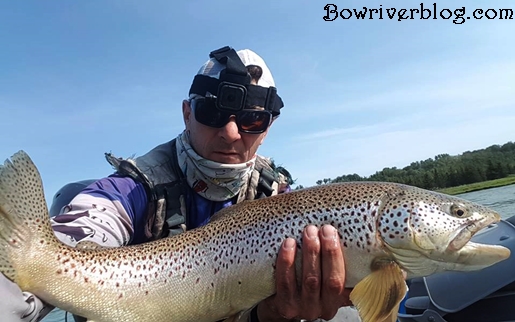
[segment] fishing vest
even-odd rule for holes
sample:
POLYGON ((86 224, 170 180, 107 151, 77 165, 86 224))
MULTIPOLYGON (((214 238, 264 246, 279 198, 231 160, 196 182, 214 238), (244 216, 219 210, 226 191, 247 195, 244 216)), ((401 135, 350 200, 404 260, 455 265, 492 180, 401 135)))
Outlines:
MULTIPOLYGON (((142 183, 148 197, 147 211, 145 215, 145 235, 149 240, 153 240, 181 233, 187 230, 186 224, 189 211, 186 205, 186 198, 189 188, 186 178, 179 166, 176 151, 176 138, 152 149, 148 153, 136 158, 119 158, 110 153, 105 154, 107 160, 119 174, 130 177, 135 180, 142 183)), ((244 194, 237 202, 244 200, 257 199, 277 194, 281 185, 290 185, 294 182, 287 170, 281 167, 276 167, 272 161, 262 156, 258 157, 246 192, 239 192, 244 194)))

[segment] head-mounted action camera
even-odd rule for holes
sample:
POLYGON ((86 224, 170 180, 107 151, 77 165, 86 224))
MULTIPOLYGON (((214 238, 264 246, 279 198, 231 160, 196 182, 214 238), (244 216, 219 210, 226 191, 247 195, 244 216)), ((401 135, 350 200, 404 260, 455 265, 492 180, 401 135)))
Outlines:
POLYGON ((214 106, 221 111, 229 113, 235 113, 244 109, 248 109, 255 106, 259 106, 272 113, 273 116, 278 116, 283 105, 281 98, 277 95, 277 91, 275 87, 266 88, 261 86, 251 84, 251 77, 246 67, 239 57, 235 50, 226 46, 210 53, 210 58, 214 58, 221 64, 225 65, 225 68, 220 72, 219 79, 205 75, 196 75, 190 89, 189 94, 196 94, 204 97, 208 100, 215 100, 214 106))

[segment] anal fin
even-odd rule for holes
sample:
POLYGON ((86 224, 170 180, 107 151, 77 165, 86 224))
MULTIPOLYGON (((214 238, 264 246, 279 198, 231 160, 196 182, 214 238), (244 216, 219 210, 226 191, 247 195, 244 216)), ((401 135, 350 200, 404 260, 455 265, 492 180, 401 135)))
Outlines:
POLYGON ((403 273, 399 266, 394 262, 377 261, 373 265, 373 272, 358 283, 354 288, 350 295, 350 299, 358 311, 363 322, 376 322, 380 321, 389 322, 395 322, 397 318, 399 306, 407 291, 407 287, 403 273))

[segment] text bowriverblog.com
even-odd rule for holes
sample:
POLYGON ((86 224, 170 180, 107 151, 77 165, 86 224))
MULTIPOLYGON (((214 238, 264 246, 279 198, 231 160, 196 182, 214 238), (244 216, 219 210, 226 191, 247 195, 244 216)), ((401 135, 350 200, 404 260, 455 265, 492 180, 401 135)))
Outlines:
POLYGON ((436 3, 429 5, 425 5, 421 2, 418 7, 410 8, 386 8, 381 5, 377 8, 373 8, 363 7, 362 9, 340 8, 335 4, 325 4, 324 9, 325 14, 322 18, 326 21, 334 21, 338 19, 348 20, 353 19, 359 20, 386 19, 399 21, 419 19, 423 20, 438 19, 442 19, 447 20, 452 19, 453 24, 462 24, 467 20, 471 19, 478 20, 513 20, 513 9, 496 9, 492 8, 484 9, 477 8, 472 10, 467 10, 464 6, 459 8, 452 9, 446 8, 439 8, 436 3))

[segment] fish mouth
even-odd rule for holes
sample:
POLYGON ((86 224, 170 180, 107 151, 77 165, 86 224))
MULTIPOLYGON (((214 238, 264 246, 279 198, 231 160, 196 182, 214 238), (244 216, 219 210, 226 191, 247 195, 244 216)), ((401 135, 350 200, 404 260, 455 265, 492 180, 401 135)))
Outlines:
POLYGON ((469 223, 462 228, 448 245, 447 249, 447 253, 454 254, 455 261, 455 265, 454 269, 466 271, 478 270, 492 265, 509 258, 511 253, 510 249, 500 245, 483 244, 472 242, 471 239, 475 234, 484 228, 492 224, 500 221, 500 215, 493 215, 486 218, 469 223))
POLYGON ((454 251, 462 249, 471 239, 475 234, 484 228, 494 223, 500 222, 501 218, 499 214, 493 214, 492 216, 488 216, 482 219, 472 221, 466 224, 463 228, 459 230, 455 237, 452 239, 447 248, 448 251, 454 251))

